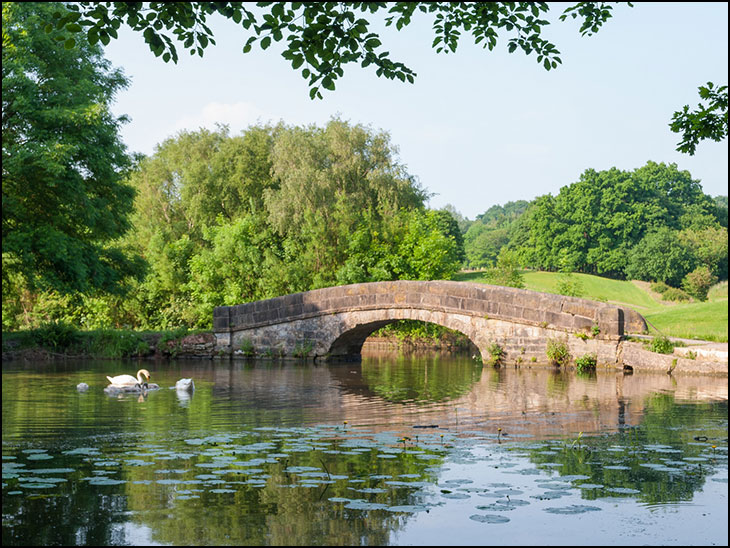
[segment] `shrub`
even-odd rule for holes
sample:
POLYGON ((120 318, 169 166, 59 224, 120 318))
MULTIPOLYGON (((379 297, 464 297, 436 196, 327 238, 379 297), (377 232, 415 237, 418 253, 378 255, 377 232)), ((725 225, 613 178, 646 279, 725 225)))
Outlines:
POLYGON ((564 366, 570 361, 571 357, 567 343, 563 340, 550 338, 547 342, 546 354, 551 364, 557 366, 564 366))
POLYGON ((84 333, 85 345, 90 355, 114 358, 128 357, 135 356, 142 356, 150 353, 150 345, 136 333, 130 331, 107 329, 100 329, 84 333))
POLYGON ((567 296, 579 297, 583 295, 583 287, 581 281, 575 277, 571 272, 559 274, 556 289, 559 294, 567 296))
POLYGON ((717 277, 709 270, 707 266, 701 266, 687 274, 683 280, 682 285, 683 289, 691 296, 701 301, 707 300, 707 295, 710 288, 717 281, 717 277))
POLYGON ((499 254, 496 266, 487 272, 487 277, 490 283, 497 285, 519 288, 525 288, 524 276, 521 271, 521 267, 517 255, 513 252, 503 247, 499 254))
POLYGON ((578 372, 584 372, 591 371, 596 369, 597 361, 597 355, 594 353, 589 353, 582 356, 575 361, 576 367, 578 372))
POLYGON ((651 283, 650 287, 652 291, 659 293, 663 295, 668 290, 672 288, 667 284, 665 282, 659 281, 660 282, 655 282, 651 283))
POLYGON ((680 289, 670 287, 662 294, 663 300, 678 302, 684 302, 690 300, 690 296, 684 291, 680 289))
POLYGON ((649 351, 665 354, 672 354, 674 350, 674 344, 665 336, 657 336, 652 339, 651 343, 649 343, 649 351))
POLYGON ((52 321, 44 323, 34 331, 34 338, 38 345, 56 350, 67 349, 78 341, 78 331, 69 323, 62 321, 52 321))
POLYGON ((179 327, 173 330, 163 331, 157 343, 156 347, 157 351, 164 354, 168 353, 174 356, 180 351, 180 339, 184 338, 188 333, 188 328, 184 326, 183 327, 179 327), (168 344, 172 342, 174 344, 168 344))

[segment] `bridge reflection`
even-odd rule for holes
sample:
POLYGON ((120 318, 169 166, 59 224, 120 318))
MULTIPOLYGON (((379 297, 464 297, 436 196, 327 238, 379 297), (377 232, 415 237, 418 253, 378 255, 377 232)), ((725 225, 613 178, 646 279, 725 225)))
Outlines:
MULTIPOLYGON (((228 398, 243 414, 265 408, 267 413, 278 412, 282 425, 299 421, 311 414, 313 423, 348 421, 351 426, 366 426, 378 429, 411 428, 415 425, 437 425, 441 428, 493 432, 500 426, 510 437, 523 436, 541 439, 593 433, 615 432, 626 426, 640 424, 644 417, 646 402, 657 394, 669 394, 679 401, 727 401, 728 386, 725 380, 706 376, 670 376, 663 374, 637 373, 630 375, 614 371, 602 371, 587 377, 549 367, 492 368, 479 366, 468 358, 403 358, 396 363, 389 357, 365 356, 362 362, 321 365, 266 362, 242 362, 218 363, 207 372, 208 381, 212 381, 214 396, 228 398)), ((180 374, 201 377, 201 369, 180 374)))

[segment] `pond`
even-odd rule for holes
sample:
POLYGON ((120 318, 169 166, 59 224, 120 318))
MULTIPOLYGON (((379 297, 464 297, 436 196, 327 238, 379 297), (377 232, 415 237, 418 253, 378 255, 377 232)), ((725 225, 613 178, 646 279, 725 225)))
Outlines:
POLYGON ((728 378, 600 372, 585 376, 549 368, 491 368, 460 357, 407 357, 390 355, 364 357, 361 363, 324 364, 253 361, 223 361, 6 363, 3 367, 2 410, 3 468, 3 545, 728 545, 728 378), (133 374, 144 366, 161 390, 114 396, 105 394, 106 375, 133 374), (171 389, 180 378, 194 378, 193 394, 171 389), (89 383, 89 391, 77 392, 79 382, 89 383))

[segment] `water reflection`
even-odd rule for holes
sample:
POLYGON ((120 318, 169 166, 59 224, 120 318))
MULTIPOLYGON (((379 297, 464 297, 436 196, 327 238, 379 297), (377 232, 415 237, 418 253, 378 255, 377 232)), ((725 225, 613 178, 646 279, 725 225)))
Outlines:
MULTIPOLYGON (((354 545, 484 543, 484 527, 503 527, 498 533, 490 529, 491 541, 500 544, 529 544, 524 532, 539 524, 541 535, 530 537, 534 545, 553 535, 565 544, 566 519, 575 514, 602 512, 612 520, 637 519, 628 529, 647 531, 658 543, 665 537, 703 544, 727 541, 727 381, 705 377, 633 376, 604 372, 585 377, 551 369, 482 368, 469 360, 401 359, 394 361, 373 358, 359 363, 327 366, 271 362, 176 362, 158 365, 153 373, 162 390, 113 398, 104 395, 105 374, 130 365, 112 362, 3 367, 3 544, 139 544, 158 544, 354 545), (700 495, 714 497, 717 525, 704 526, 700 537, 685 536, 639 516, 634 501, 653 507, 691 500, 700 495), (183 377, 195 378, 195 395, 171 389, 183 377), (87 393, 78 393, 74 387, 82 380, 91 386, 87 393), (432 532, 426 514, 445 530, 432 532)), ((620 541, 618 529, 601 535, 580 522, 571 531, 571 541, 602 544, 620 541)), ((676 510, 691 519, 692 504, 676 510)))

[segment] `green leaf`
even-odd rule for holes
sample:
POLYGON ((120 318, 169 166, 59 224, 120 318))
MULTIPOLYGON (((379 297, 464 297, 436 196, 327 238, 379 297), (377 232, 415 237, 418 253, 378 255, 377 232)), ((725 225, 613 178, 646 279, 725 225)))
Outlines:
POLYGON ((260 44, 262 49, 266 49, 270 46, 271 42, 271 38, 269 36, 265 36, 267 37, 262 38, 260 44))
POLYGON ((75 39, 73 38, 68 38, 64 43, 64 47, 66 50, 70 50, 74 48, 76 44, 75 39))

